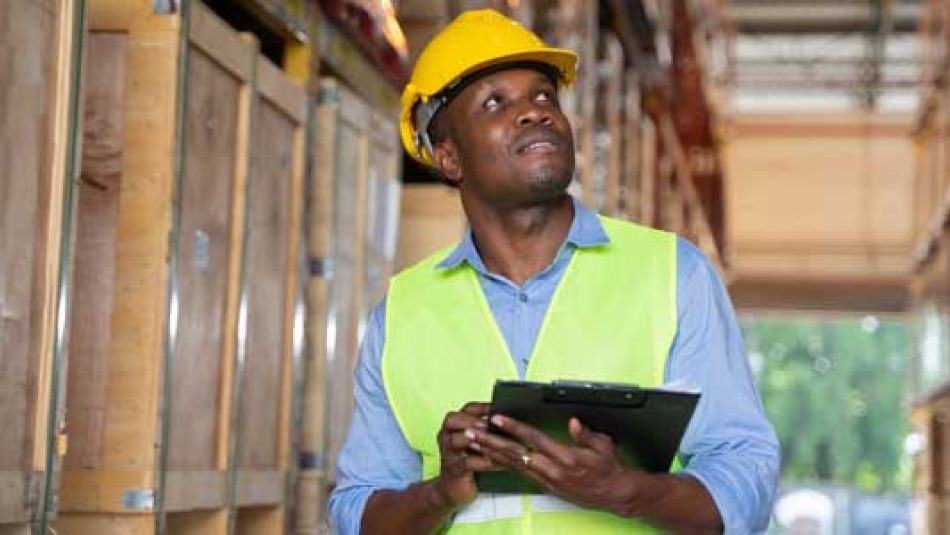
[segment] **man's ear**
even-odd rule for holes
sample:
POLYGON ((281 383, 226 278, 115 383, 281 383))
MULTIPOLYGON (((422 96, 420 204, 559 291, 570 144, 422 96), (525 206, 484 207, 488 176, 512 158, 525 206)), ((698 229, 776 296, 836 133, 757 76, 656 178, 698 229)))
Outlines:
POLYGON ((457 149, 452 140, 444 140, 435 144, 433 148, 433 160, 436 167, 446 180, 457 187, 461 183, 462 177, 462 170, 459 161, 457 149))

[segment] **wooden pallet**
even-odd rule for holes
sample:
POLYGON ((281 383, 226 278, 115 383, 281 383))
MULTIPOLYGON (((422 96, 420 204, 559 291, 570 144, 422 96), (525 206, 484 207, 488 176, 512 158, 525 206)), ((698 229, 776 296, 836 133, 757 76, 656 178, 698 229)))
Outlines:
POLYGON ((154 14, 150 0, 127 1, 91 0, 85 135, 84 169, 92 180, 79 194, 75 294, 86 306, 74 307, 71 320, 74 360, 69 379, 70 428, 77 429, 63 475, 61 531, 71 533, 223 533, 232 527, 243 533, 278 533, 284 531, 289 486, 294 312, 298 279, 306 109, 305 91, 258 53, 255 39, 237 33, 196 2, 184 35, 180 30, 186 19, 176 14, 154 14), (186 70, 180 71, 179 52, 185 34, 188 47, 186 70), (181 96, 184 108, 179 122, 176 104, 181 96))

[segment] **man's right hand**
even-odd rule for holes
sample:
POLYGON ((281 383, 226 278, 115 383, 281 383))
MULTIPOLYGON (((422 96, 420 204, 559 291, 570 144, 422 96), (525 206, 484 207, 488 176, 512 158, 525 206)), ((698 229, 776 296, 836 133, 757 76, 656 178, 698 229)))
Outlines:
POLYGON ((377 535, 431 534, 437 531, 455 510, 473 501, 478 494, 473 472, 502 469, 480 453, 478 444, 473 444, 474 434, 467 435, 466 430, 487 429, 488 404, 471 402, 462 407, 459 411, 447 413, 437 437, 441 460, 440 472, 437 477, 416 483, 400 491, 385 489, 375 491, 368 500, 362 518, 362 533, 377 535))
POLYGON ((480 453, 478 444, 472 440, 474 436, 466 435, 466 429, 487 429, 487 417, 489 413, 490 405, 486 403, 468 402, 459 411, 447 413, 437 437, 440 450, 441 464, 440 473, 436 481, 438 492, 450 508, 462 507, 474 500, 477 494, 474 476, 474 471, 488 471, 502 469, 480 453))

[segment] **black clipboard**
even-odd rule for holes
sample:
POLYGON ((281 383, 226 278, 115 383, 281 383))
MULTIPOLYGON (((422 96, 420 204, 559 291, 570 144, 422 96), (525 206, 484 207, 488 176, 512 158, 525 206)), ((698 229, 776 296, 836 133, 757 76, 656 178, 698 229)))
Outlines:
MULTIPOLYGON (((575 416, 590 429, 610 436, 616 444, 618 455, 626 465, 653 473, 668 472, 690 419, 701 394, 697 392, 685 392, 648 388, 640 388, 634 385, 576 381, 557 381, 550 383, 519 381, 497 381, 494 386, 490 414, 503 414, 538 428, 554 439, 564 443, 573 443, 566 427, 570 418, 575 416)), ((517 473, 506 471, 502 472, 476 472, 476 484, 481 492, 535 494, 544 493, 533 482, 517 473)), ((489 431, 504 434, 503 430, 490 425, 489 431)))

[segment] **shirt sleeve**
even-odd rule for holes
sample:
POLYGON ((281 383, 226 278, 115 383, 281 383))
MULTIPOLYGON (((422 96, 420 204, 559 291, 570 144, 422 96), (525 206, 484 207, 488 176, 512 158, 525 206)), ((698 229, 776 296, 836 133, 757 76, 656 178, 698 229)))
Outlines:
POLYGON ((725 289, 714 268, 695 247, 681 239, 678 250, 678 327, 666 368, 666 382, 679 381, 698 386, 702 394, 679 450, 686 462, 682 472, 697 478, 709 491, 723 519, 726 534, 759 533, 767 528, 780 472, 780 451, 777 438, 765 414, 746 356, 744 345, 733 308, 725 289))
POLYGON ((364 335, 354 379, 354 397, 355 405, 351 422, 336 465, 336 485, 329 499, 329 514, 334 533, 342 535, 358 535, 365 505, 371 494, 378 489, 402 489, 415 482, 421 472, 421 459, 406 441, 391 409, 381 378, 381 362, 384 332, 385 300, 373 310, 364 335))

